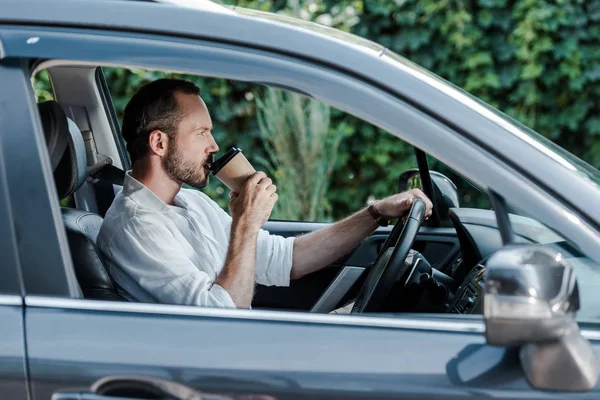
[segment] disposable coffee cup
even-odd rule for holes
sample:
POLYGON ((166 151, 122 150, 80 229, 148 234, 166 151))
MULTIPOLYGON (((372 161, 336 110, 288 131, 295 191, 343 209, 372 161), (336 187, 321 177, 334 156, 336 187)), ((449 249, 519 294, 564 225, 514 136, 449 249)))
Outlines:
POLYGON ((256 172, 253 167, 242 153, 241 148, 233 147, 221 157, 213 162, 210 166, 211 173, 227 186, 231 190, 234 192, 239 193, 244 183, 250 176, 256 172))

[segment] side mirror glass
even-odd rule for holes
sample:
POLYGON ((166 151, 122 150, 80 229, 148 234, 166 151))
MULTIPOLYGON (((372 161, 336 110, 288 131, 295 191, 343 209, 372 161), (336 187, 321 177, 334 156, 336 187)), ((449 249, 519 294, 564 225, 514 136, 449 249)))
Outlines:
POLYGON ((520 355, 522 366, 531 385, 540 389, 574 391, 588 390, 595 386, 600 370, 596 354, 590 343, 581 336, 574 315, 579 308, 579 296, 574 270, 558 251, 545 247, 530 245, 513 245, 499 250, 486 261, 484 300, 484 314, 487 341, 490 345, 511 347, 520 345, 520 355))

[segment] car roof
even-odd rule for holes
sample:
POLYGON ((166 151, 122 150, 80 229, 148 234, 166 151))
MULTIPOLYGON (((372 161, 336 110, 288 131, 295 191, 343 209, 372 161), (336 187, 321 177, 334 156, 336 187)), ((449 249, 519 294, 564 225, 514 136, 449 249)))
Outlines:
POLYGON ((315 23, 281 15, 236 7, 226 7, 208 1, 174 0, 143 1, 135 0, 3 0, 3 9, 0 15, 0 23, 17 24, 41 24, 49 26, 72 26, 174 34, 240 44, 251 44, 262 47, 330 61, 343 67, 345 61, 351 61, 345 56, 356 58, 357 50, 366 56, 376 57, 384 50, 382 46, 360 37, 315 23), (279 34, 273 35, 273 29, 279 30, 279 34), (332 47, 336 48, 336 53, 331 54, 332 47))
POLYGON ((184 7, 201 10, 219 12, 224 13, 228 13, 233 12, 227 7, 209 0, 122 0, 125 1, 144 1, 156 3, 170 4, 176 6, 184 7))

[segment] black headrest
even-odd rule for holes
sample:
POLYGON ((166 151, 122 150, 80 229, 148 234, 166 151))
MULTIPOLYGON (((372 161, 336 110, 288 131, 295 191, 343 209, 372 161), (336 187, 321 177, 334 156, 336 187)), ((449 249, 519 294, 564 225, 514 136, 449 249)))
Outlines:
POLYGON ((56 101, 49 101, 38 104, 39 110, 51 163, 54 173, 54 177, 59 198, 62 199, 68 197, 82 185, 86 177, 87 167, 86 152, 83 138, 79 129, 75 123, 67 117, 62 107, 56 101))

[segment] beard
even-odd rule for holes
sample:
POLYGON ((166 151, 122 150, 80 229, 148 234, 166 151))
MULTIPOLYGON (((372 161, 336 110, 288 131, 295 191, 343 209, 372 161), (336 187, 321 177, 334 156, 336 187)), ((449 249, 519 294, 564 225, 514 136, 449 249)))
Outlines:
POLYGON ((184 160, 183 156, 176 145, 168 150, 163 161, 163 166, 169 177, 176 181, 200 190, 204 189, 208 183, 208 173, 205 173, 205 166, 212 161, 212 155, 204 162, 188 160, 184 160))

